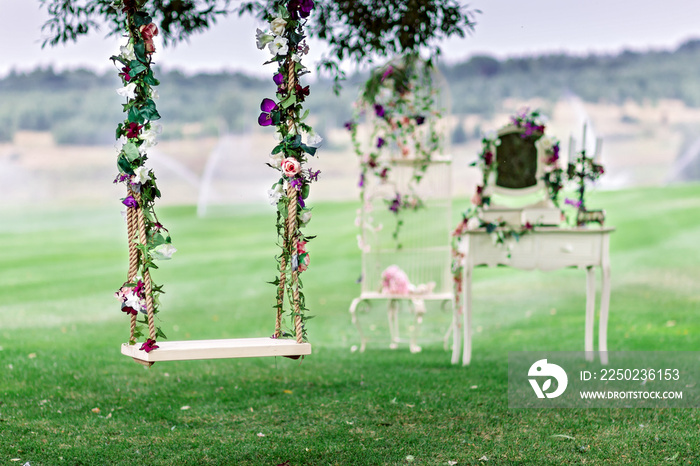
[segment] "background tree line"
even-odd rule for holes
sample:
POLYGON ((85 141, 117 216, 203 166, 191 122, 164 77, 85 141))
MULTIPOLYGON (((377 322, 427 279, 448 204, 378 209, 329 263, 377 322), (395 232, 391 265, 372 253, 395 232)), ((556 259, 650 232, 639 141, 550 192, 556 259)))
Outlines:
MULTIPOLYGON (((555 54, 512 58, 501 60, 488 56, 475 56, 465 61, 440 67, 450 87, 453 113, 488 116, 500 108, 503 100, 509 98, 528 99, 538 97, 553 102, 569 91, 587 101, 620 104, 630 100, 640 103, 653 103, 661 99, 679 99, 692 108, 700 106, 700 40, 690 40, 672 51, 623 52, 619 54, 578 56, 555 54)), ((82 69, 57 72, 50 68, 40 68, 27 72, 12 72, 0 80, 0 140, 9 141, 17 130, 51 131, 59 144, 99 144, 113 141, 113 126, 123 117, 115 89, 119 84, 115 71, 101 74, 82 69)), ((159 108, 165 124, 164 137, 214 135, 221 131, 242 132, 254 129, 260 100, 274 91, 273 80, 226 72, 188 75, 176 70, 156 70, 161 82, 159 108)), ((313 85, 308 104, 311 114, 319 121, 318 131, 340 126, 351 117, 352 105, 364 76, 354 75, 349 77, 340 96, 332 94, 332 80, 321 80, 313 85)))

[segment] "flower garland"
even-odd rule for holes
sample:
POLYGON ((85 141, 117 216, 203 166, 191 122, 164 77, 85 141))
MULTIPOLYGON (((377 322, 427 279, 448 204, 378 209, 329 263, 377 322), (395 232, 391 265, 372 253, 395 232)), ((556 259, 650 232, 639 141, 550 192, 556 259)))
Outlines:
POLYGON ((277 286, 277 320, 274 338, 295 336, 299 343, 306 340, 306 307, 299 274, 308 268, 311 259, 306 249, 306 243, 314 237, 303 235, 301 228, 311 220, 311 209, 306 205, 311 183, 317 181, 320 172, 304 168, 309 156, 314 156, 322 140, 304 120, 309 115, 302 105, 309 93, 309 87, 299 83, 298 78, 309 72, 300 59, 309 52, 303 30, 306 20, 315 6, 313 0, 283 0, 275 3, 275 11, 267 15, 266 19, 269 23, 269 31, 256 30, 256 45, 261 50, 267 47, 273 57, 264 64, 277 64, 277 69, 272 79, 277 86, 275 99, 265 98, 262 102, 258 123, 262 126, 275 126, 279 143, 272 151, 268 165, 282 174, 268 192, 270 203, 277 206, 277 232, 281 242, 281 254, 277 257, 279 276, 271 283, 277 286), (284 301, 285 293, 289 303, 294 332, 283 332, 281 328, 281 317, 284 312, 284 301))
POLYGON ((154 201, 160 194, 153 171, 146 167, 147 150, 155 144, 160 127, 152 123, 160 118, 155 102, 158 96, 155 88, 159 83, 151 70, 152 56, 155 51, 153 39, 158 35, 158 29, 148 14, 142 10, 146 0, 116 0, 111 5, 126 14, 127 43, 120 47, 120 54, 110 57, 118 69, 123 86, 116 92, 127 99, 122 108, 127 115, 125 120, 117 125, 116 133, 118 154, 117 160, 118 174, 114 183, 124 183, 127 188, 127 196, 121 200, 125 207, 128 230, 130 265, 127 280, 115 294, 121 303, 121 310, 131 317, 130 345, 145 334, 141 324, 148 326, 148 338, 140 349, 149 352, 157 348, 156 337, 166 338, 161 329, 155 326, 154 317, 159 311, 159 294, 163 292, 161 287, 151 282, 150 270, 157 268, 154 261, 170 259, 176 249, 172 246, 169 232, 159 221, 154 210, 154 201), (142 321, 136 319, 140 313, 145 315, 142 321))
POLYGON ((413 171, 406 192, 400 192, 396 185, 394 196, 385 200, 388 209, 395 214, 397 219, 393 237, 397 242, 402 223, 401 213, 406 210, 418 210, 424 205, 415 188, 425 174, 431 161, 432 154, 440 148, 441 142, 436 123, 441 113, 436 110, 437 90, 434 86, 431 74, 434 70, 431 61, 425 62, 416 54, 410 54, 397 61, 392 62, 373 71, 356 103, 356 110, 353 120, 344 124, 351 133, 354 149, 360 160, 361 172, 359 182, 361 202, 365 203, 367 178, 372 175, 383 183, 390 183, 391 164, 397 160, 413 161, 413 171), (369 149, 364 150, 358 134, 358 124, 363 114, 372 124, 369 149), (398 151, 401 157, 392 157, 398 151))

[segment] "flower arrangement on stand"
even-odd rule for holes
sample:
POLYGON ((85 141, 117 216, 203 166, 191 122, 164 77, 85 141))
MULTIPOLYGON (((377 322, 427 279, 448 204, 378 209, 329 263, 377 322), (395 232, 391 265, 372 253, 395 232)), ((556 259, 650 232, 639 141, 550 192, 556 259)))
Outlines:
POLYGON ((168 231, 159 221, 154 209, 155 200, 160 194, 153 171, 145 166, 148 149, 156 144, 156 138, 161 128, 153 122, 161 118, 154 103, 158 96, 155 88, 159 83, 152 70, 152 57, 155 51, 154 37, 158 35, 158 29, 149 14, 142 10, 146 0, 116 0, 111 5, 126 15, 126 44, 120 47, 120 54, 110 57, 118 69, 123 86, 116 92, 127 99, 123 109, 127 116, 117 127, 116 132, 118 154, 117 161, 118 173, 115 183, 124 183, 127 188, 127 196, 121 200, 125 207, 129 246, 129 268, 127 280, 115 294, 121 303, 121 310, 131 317, 130 345, 145 334, 142 325, 148 326, 148 338, 140 349, 149 352, 157 348, 156 338, 166 338, 161 329, 154 325, 154 317, 159 311, 159 295, 163 292, 162 287, 152 282, 151 270, 157 268, 155 260, 168 260, 176 250, 173 246, 168 231), (143 320, 138 320, 139 313, 144 315, 143 320))
MULTIPOLYGON (((604 219, 604 215, 602 211, 589 211, 586 206, 586 186, 598 180, 605 172, 603 165, 597 162, 598 155, 600 152, 600 140, 597 141, 595 154, 593 158, 587 155, 585 142, 586 134, 586 128, 584 124, 583 135, 582 149, 576 153, 576 157, 570 160, 567 169, 567 175, 569 179, 576 182, 578 199, 566 199, 566 204, 576 208, 575 221, 578 226, 582 226, 592 221, 596 221, 602 223, 604 219)), ((573 148, 573 140, 571 145, 573 148)))
POLYGON ((422 60, 417 54, 409 54, 372 71, 356 103, 356 110, 353 121, 346 123, 346 128, 350 131, 354 149, 360 160, 360 177, 358 183, 361 201, 366 202, 366 188, 369 176, 394 186, 394 196, 385 200, 387 208, 397 216, 393 235, 400 249, 398 238, 402 222, 401 215, 403 211, 420 209, 425 205, 415 189, 427 171, 433 154, 440 149, 441 139, 436 127, 441 112, 437 109, 438 92, 433 83, 434 69, 431 62, 422 60), (392 179, 391 170, 400 160, 412 164, 412 174, 407 187, 401 189, 392 179), (362 144, 359 132, 360 121, 364 118, 371 128, 368 147, 362 144))
POLYGON ((306 205, 311 183, 317 181, 320 172, 304 167, 308 160, 308 156, 314 156, 322 140, 305 121, 309 111, 303 109, 303 103, 309 94, 309 86, 301 85, 299 78, 309 72, 302 62, 302 57, 309 52, 303 29, 308 17, 315 6, 313 0, 286 0, 275 2, 275 10, 266 15, 269 31, 256 30, 256 44, 259 49, 267 48, 273 57, 264 64, 276 64, 276 70, 272 78, 277 88, 275 99, 265 98, 262 102, 258 123, 262 126, 275 126, 279 142, 271 152, 269 166, 280 172, 280 177, 268 192, 270 203, 278 208, 276 226, 282 254, 277 257, 279 276, 271 283, 278 287, 276 301, 277 319, 274 338, 295 337, 298 342, 306 341, 306 328, 307 312, 300 274, 308 268, 311 259, 305 245, 314 237, 304 235, 302 229, 311 219, 311 208, 306 205), (289 305, 293 332, 283 332, 281 321, 285 306, 285 296, 289 305))

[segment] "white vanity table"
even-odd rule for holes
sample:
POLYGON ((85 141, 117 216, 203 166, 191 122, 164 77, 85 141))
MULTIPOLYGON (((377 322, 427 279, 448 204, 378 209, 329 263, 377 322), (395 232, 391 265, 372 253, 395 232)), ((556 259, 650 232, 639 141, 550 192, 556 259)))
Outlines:
MULTIPOLYGON (((610 293, 609 237, 614 228, 576 228, 536 227, 533 231, 521 236, 510 252, 502 245, 494 245, 490 236, 483 228, 465 231, 461 239, 462 251, 465 255, 463 279, 463 295, 461 309, 455 309, 455 324, 459 323, 460 313, 463 320, 463 346, 462 361, 463 365, 469 364, 471 359, 472 311, 472 275, 475 267, 504 265, 520 269, 549 271, 569 267, 585 268, 587 273, 584 346, 587 359, 593 359, 595 306, 596 288, 594 267, 600 267, 602 272, 602 282, 599 321, 599 334, 598 347, 602 363, 607 364, 607 327, 610 293)), ((458 364, 461 344, 460 325, 454 325, 454 345, 452 357, 452 364, 458 364)))

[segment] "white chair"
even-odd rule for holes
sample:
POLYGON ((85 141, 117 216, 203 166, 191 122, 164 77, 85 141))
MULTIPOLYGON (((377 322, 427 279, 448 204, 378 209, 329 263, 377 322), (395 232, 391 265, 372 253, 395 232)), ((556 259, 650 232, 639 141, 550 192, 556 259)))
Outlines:
MULTIPOLYGON (((427 309, 426 302, 437 301, 453 310, 454 294, 452 286, 450 237, 451 227, 451 160, 445 157, 439 158, 433 157, 421 181, 415 184, 412 180, 414 160, 398 160, 391 163, 391 182, 381 182, 377 180, 367 180, 365 202, 359 212, 359 221, 361 232, 358 238, 362 256, 361 295, 352 301, 350 308, 352 319, 360 335, 360 351, 364 351, 369 338, 361 326, 360 310, 370 310, 372 301, 387 301, 391 349, 406 341, 401 338, 399 320, 401 303, 407 303, 414 319, 410 330, 409 346, 410 352, 419 352, 418 335, 427 309), (382 290, 382 274, 389 266, 398 266, 415 287, 410 293, 394 294, 382 290), (401 222, 397 237, 393 237, 398 215, 388 209, 388 205, 397 192, 403 193, 414 192, 424 205, 416 210, 402 210, 399 218, 401 222)), ((449 329, 444 338, 445 346, 451 332, 449 329)))

